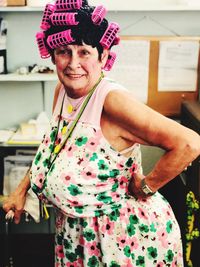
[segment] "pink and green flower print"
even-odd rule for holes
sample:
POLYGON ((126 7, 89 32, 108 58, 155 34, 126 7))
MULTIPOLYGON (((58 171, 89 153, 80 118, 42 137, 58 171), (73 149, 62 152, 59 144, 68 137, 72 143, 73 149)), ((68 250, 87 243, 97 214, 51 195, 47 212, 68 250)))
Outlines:
POLYGON ((74 130, 72 135, 53 162, 51 154, 55 146, 61 143, 68 124, 70 120, 61 116, 59 126, 57 130, 58 118, 54 116, 51 123, 51 132, 47 133, 38 151, 32 166, 31 187, 43 199, 52 203, 56 211, 55 263, 55 267, 173 267, 183 267, 182 254, 182 247, 179 228, 171 208, 166 200, 158 193, 144 200, 140 200, 128 194, 128 183, 134 176, 136 172, 141 172, 141 155, 139 143, 133 146, 130 157, 126 157, 111 146, 103 135, 100 128, 88 122, 79 121, 74 130))

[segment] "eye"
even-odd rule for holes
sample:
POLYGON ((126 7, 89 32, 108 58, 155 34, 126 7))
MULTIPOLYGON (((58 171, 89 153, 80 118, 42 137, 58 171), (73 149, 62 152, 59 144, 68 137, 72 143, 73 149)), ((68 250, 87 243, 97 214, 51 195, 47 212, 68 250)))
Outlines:
POLYGON ((56 55, 71 55, 71 50, 67 48, 57 48, 55 51, 56 55))
POLYGON ((88 50, 84 49, 80 51, 80 53, 82 56, 86 56, 90 55, 90 52, 88 50))

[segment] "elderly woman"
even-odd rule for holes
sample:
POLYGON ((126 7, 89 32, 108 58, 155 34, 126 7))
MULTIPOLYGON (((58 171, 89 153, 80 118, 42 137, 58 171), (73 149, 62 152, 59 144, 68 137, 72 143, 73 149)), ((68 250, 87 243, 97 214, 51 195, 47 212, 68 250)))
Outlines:
POLYGON ((157 113, 135 99, 131 93, 115 82, 104 77, 103 70, 110 70, 116 56, 111 50, 112 46, 118 44, 119 40, 117 33, 120 27, 115 23, 110 23, 104 18, 105 10, 104 6, 90 7, 86 1, 57 0, 54 4, 47 4, 41 25, 42 31, 37 34, 37 41, 42 59, 51 56, 53 62, 56 66, 58 77, 60 81, 55 91, 54 108, 50 129, 46 134, 38 150, 30 171, 4 205, 5 212, 14 209, 15 213, 15 222, 18 223, 24 206, 27 190, 31 187, 41 200, 50 202, 56 209, 56 227, 55 266, 106 266, 111 267, 124 266, 183 266, 182 255, 182 247, 179 228, 171 208, 165 199, 158 193, 159 189, 176 176, 192 161, 200 154, 200 138, 196 133, 157 113), (142 173, 140 153, 140 144, 162 147, 166 152, 160 159, 150 173, 145 177, 142 173))

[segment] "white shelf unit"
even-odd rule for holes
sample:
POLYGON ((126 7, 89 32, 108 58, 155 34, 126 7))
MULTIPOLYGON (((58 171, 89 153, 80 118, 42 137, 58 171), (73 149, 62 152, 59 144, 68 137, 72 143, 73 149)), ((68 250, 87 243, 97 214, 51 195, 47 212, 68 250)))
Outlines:
POLYGON ((0 7, 0 12, 34 12, 43 11, 44 7, 36 7, 20 6, 10 6, 6 7, 0 7))
POLYGON ((10 81, 21 82, 41 82, 52 81, 56 81, 58 79, 56 74, 54 73, 48 74, 38 74, 40 73, 34 74, 26 74, 22 75, 22 74, 11 73, 9 74, 1 74, 0 77, 0 82, 10 81))
POLYGON ((55 73, 47 74, 42 74, 38 73, 34 74, 26 74, 22 75, 22 74, 11 73, 9 74, 1 74, 0 77, 0 82, 39 82, 41 83, 42 95, 43 110, 45 110, 45 82, 53 81, 57 81, 58 79, 57 75, 55 73))
MULTIPOLYGON (((105 4, 106 8, 110 11, 200 11, 200 3, 199 5, 179 4, 170 5, 164 4, 150 4, 144 5, 139 3, 135 4, 134 2, 130 2, 128 5, 120 4, 120 5, 115 3, 115 1, 113 2, 109 2, 105 4)), ((36 7, 22 6, 18 7, 14 6, 12 7, 0 7, 0 12, 42 12, 44 9, 44 7, 36 7)))

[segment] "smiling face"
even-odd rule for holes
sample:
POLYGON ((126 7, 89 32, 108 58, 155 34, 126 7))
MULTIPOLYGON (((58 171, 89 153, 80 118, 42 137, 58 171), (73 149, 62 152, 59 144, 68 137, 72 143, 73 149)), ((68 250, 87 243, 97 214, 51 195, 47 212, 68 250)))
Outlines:
POLYGON ((101 74, 102 68, 105 64, 108 56, 108 50, 104 50, 99 60, 99 55, 97 49, 89 45, 84 44, 82 45, 68 45, 64 47, 60 47, 55 49, 54 54, 54 61, 56 66, 58 77, 62 84, 63 84, 68 95, 73 98, 77 98, 85 95, 91 90, 98 80, 101 74))

